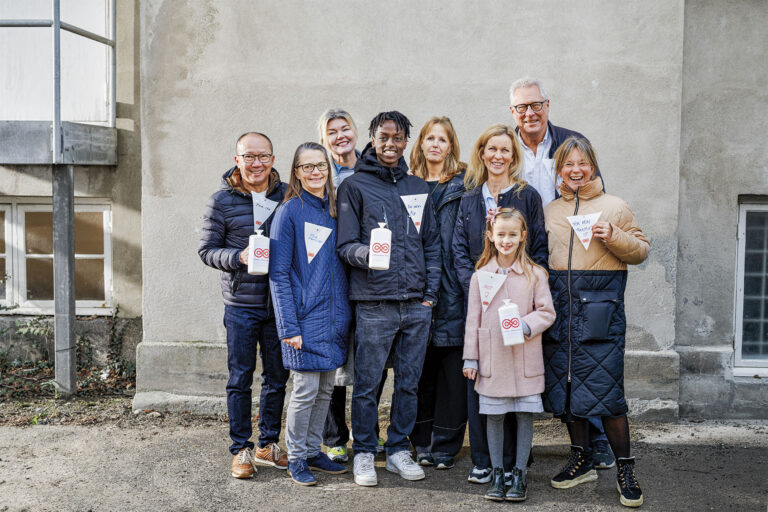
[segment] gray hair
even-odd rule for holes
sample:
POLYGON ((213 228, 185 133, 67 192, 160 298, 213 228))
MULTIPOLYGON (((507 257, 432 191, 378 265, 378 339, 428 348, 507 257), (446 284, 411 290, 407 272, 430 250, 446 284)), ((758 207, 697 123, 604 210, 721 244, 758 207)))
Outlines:
POLYGON ((514 100, 513 99, 514 92, 519 88, 536 86, 539 90, 544 100, 549 99, 544 89, 542 82, 538 79, 530 77, 525 77, 520 79, 519 79, 512 83, 509 89, 510 104, 512 104, 514 100))

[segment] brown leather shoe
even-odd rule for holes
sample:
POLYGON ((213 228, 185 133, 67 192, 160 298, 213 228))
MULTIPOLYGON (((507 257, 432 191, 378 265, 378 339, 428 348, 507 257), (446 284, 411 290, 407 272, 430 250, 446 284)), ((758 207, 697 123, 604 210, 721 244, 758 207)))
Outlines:
POLYGON ((255 467, 253 465, 253 456, 251 450, 248 448, 244 448, 233 457, 232 464, 231 476, 240 479, 248 479, 252 477, 256 471, 255 467))
POLYGON ((268 465, 279 469, 287 469, 289 462, 287 456, 276 443, 272 443, 263 448, 255 448, 253 455, 253 463, 258 464, 268 465))

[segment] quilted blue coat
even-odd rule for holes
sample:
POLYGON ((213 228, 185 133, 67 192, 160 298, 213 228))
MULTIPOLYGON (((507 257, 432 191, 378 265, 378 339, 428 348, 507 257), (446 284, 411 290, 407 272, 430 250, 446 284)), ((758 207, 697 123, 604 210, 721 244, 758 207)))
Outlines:
POLYGON ((297 371, 332 371, 343 365, 347 356, 347 335, 351 319, 351 310, 348 299, 348 283, 345 269, 335 249, 337 229, 336 219, 330 217, 327 197, 322 199, 305 192, 299 197, 293 198, 280 205, 274 215, 270 232, 270 262, 269 277, 279 339, 302 335, 302 348, 298 350, 281 343, 283 364, 286 369, 297 371), (305 229, 308 223, 332 229, 331 233, 316 252, 310 264, 305 239, 305 229))

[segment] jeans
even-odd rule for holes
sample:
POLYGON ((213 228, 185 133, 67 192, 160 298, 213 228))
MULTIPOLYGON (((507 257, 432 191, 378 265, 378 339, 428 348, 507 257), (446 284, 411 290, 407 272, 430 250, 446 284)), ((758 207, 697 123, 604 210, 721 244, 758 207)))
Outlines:
POLYGON ((429 452, 435 457, 456 457, 463 444, 467 420, 467 405, 466 380, 462 373, 463 363, 463 346, 443 347, 429 346, 426 353, 422 374, 419 384, 418 395, 419 402, 416 423, 410 437, 412 443, 418 453, 429 452))
POLYGON ((595 443, 599 441, 605 441, 607 444, 607 437, 604 431, 603 425, 601 417, 589 417, 589 435, 590 445, 594 451, 595 443))
MULTIPOLYGON (((323 444, 329 447, 346 446, 350 438, 350 431, 347 425, 346 418, 346 386, 334 386, 328 412, 323 431, 323 444)), ((381 381, 376 397, 377 405, 378 406, 386 382, 387 374, 386 368, 382 374, 381 381)), ((376 428, 377 437, 379 437, 379 425, 377 421, 376 428)))
POLYGON ((361 301, 356 304, 356 327, 355 380, 353 392, 351 418, 354 435, 353 448, 356 453, 376 453, 377 442, 376 427, 378 412, 376 394, 381 381, 381 377, 391 348, 394 373, 394 388, 387 439, 384 447, 389 455, 409 448, 408 436, 414 427, 417 409, 417 390, 425 355, 432 312, 431 307, 422 305, 418 299, 403 301, 361 301))
POLYGON ((253 448, 251 415, 253 374, 256 368, 256 356, 259 345, 262 362, 261 388, 259 408, 259 448, 279 441, 286 383, 290 373, 282 366, 282 354, 274 319, 266 308, 245 308, 226 305, 223 322, 227 333, 228 364, 229 376, 226 388, 230 431, 230 436, 233 442, 229 449, 232 454, 238 453, 242 448, 253 448))
POLYGON ((301 372, 293 371, 293 386, 286 418, 286 444, 290 461, 312 458, 320 453, 322 441, 322 430, 327 414, 335 377, 335 371, 319 372, 301 372))

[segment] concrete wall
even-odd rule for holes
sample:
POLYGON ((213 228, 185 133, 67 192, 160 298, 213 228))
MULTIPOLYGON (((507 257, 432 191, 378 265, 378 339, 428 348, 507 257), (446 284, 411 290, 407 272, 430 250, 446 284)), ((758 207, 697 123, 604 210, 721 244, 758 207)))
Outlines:
POLYGON ((765 379, 733 378, 734 309, 735 273, 737 253, 738 196, 745 194, 768 195, 768 148, 764 135, 768 130, 768 68, 765 64, 765 50, 768 46, 768 3, 761 0, 742 0, 723 3, 712 0, 686 1, 685 16, 678 256, 676 348, 681 358, 680 400, 681 414, 711 417, 768 417, 768 383, 765 379))
POLYGON ((666 414, 677 414, 677 355, 673 352, 676 260, 676 239, 683 34, 683 1, 619 2, 532 2, 392 1, 381 4, 332 0, 325 2, 181 1, 146 0, 141 2, 142 126, 142 226, 144 302, 143 306, 145 366, 139 363, 139 390, 168 390, 158 372, 173 371, 181 378, 198 370, 184 365, 207 364, 203 373, 220 380, 225 371, 218 273, 203 266, 196 254, 202 212, 207 197, 218 188, 221 174, 233 163, 235 137, 248 129, 267 132, 275 142, 276 168, 284 172, 298 143, 316 139, 315 121, 324 108, 341 105, 354 115, 362 132, 359 147, 365 145, 367 123, 378 111, 397 109, 409 116, 417 131, 432 114, 452 117, 466 155, 477 136, 494 121, 512 123, 507 90, 512 80, 530 74, 544 79, 551 102, 551 121, 584 132, 596 145, 608 190, 628 200, 653 245, 649 261, 631 271, 627 298, 628 346, 639 362, 627 385, 630 397, 666 414), (159 360, 178 361, 176 368, 153 367, 154 349, 159 360), (189 347, 188 356, 180 357, 173 347, 189 347), (209 350, 218 355, 202 360, 199 354, 209 350), (657 376, 664 386, 649 384, 657 376))
MULTIPOLYGON (((117 92, 118 167, 75 167, 75 198, 106 198, 112 206, 113 240, 113 295, 115 304, 119 305, 121 318, 138 318, 141 314, 142 279, 141 268, 141 144, 139 105, 139 60, 138 44, 139 38, 138 1, 124 0, 117 2, 117 92)), ((0 196, 32 196, 50 199, 52 193, 50 168, 45 166, 0 166, 0 196)), ((45 59, 47 55, 40 55, 39 59, 45 59)), ((139 330, 134 337, 142 335, 139 330)))

